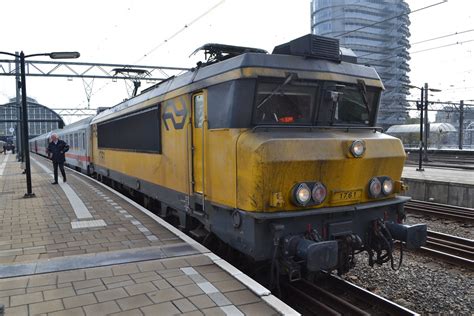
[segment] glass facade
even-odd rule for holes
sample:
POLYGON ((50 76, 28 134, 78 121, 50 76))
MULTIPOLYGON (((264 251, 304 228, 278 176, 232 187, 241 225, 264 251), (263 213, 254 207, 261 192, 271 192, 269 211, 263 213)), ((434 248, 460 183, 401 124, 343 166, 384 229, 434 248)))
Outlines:
MULTIPOLYGON (((28 115, 29 139, 51 131, 52 130, 64 127, 64 122, 58 114, 52 110, 40 104, 35 100, 31 98, 27 98, 28 108, 28 115)), ((9 103, 0 105, 0 140, 11 140, 15 135, 15 130, 19 119, 18 115, 19 109, 16 103, 16 99, 10 99, 9 103)))
POLYGON ((408 51, 410 47, 408 39, 410 33, 408 28, 410 24, 408 16, 402 14, 410 12, 408 4, 402 0, 312 0, 311 11, 312 34, 334 37, 339 38, 341 46, 351 48, 358 57, 358 63, 375 67, 384 83, 386 89, 382 95, 381 104, 378 116, 378 125, 385 127, 396 124, 403 124, 408 116, 406 109, 407 105, 406 98, 409 93, 408 89, 405 85, 409 84, 408 73, 410 69, 408 63, 410 57, 408 51))

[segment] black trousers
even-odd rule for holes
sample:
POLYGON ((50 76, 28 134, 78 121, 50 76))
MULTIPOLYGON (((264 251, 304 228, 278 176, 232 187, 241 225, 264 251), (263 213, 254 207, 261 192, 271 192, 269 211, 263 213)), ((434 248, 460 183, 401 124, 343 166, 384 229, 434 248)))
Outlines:
POLYGON ((57 182, 58 182, 58 165, 59 167, 59 168, 63 177, 64 182, 66 182, 66 176, 64 166, 64 162, 53 162, 54 176, 54 181, 57 182))

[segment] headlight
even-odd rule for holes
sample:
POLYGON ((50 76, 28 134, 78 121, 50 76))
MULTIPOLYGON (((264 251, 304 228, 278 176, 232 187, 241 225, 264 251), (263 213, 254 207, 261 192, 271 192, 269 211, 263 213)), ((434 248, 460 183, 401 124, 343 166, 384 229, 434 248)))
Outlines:
POLYGON ((320 204, 325 200, 327 193, 327 191, 325 187, 322 183, 318 182, 316 182, 312 190, 312 196, 313 200, 316 204, 320 204))
POLYGON ((311 198, 311 191, 308 185, 304 183, 301 183, 296 186, 294 190, 294 201, 299 205, 304 206, 308 204, 311 198))
POLYGON ((371 179, 369 183, 369 193, 371 197, 375 198, 379 196, 381 192, 382 188, 382 185, 379 179, 375 177, 371 179))
POLYGON ((393 183, 392 179, 387 177, 387 178, 384 179, 382 183, 382 191, 384 195, 390 195, 393 191, 394 186, 393 183))
POLYGON ((355 140, 351 145, 350 150, 353 156, 357 158, 362 156, 364 154, 365 150, 365 144, 364 142, 360 140, 355 140))

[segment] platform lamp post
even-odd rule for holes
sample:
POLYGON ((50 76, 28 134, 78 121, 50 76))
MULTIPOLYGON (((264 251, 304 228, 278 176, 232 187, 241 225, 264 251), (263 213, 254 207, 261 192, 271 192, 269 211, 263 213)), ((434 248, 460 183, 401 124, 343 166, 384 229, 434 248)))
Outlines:
POLYGON ((419 148, 419 167, 415 170, 420 171, 424 171, 423 167, 422 166, 422 160, 423 140, 423 117, 424 113, 423 109, 424 105, 424 87, 419 87, 410 85, 406 85, 406 87, 415 89, 419 89, 421 92, 421 96, 420 103, 417 102, 417 109, 420 110, 420 127, 419 148))
POLYGON ((56 52, 35 54, 25 55, 22 50, 19 55, 0 51, 0 55, 1 54, 12 56, 20 59, 20 76, 21 84, 22 106, 22 116, 21 120, 22 128, 22 139, 25 163, 25 169, 27 184, 27 193, 23 196, 26 198, 34 197, 35 195, 32 191, 31 177, 31 173, 28 136, 29 136, 28 127, 28 112, 27 103, 26 84, 26 80, 25 59, 31 57, 44 56, 48 56, 52 59, 72 59, 80 57, 80 54, 77 52, 56 52))
MULTIPOLYGON (((426 82, 425 85, 421 87, 410 85, 405 85, 406 87, 415 89, 419 89, 421 92, 420 103, 417 102, 417 109, 420 110, 420 131, 419 140, 420 138, 419 145, 419 165, 416 171, 424 171, 422 163, 423 161, 423 147, 424 149, 423 127, 424 123, 428 121, 428 111, 427 113, 428 105, 428 91, 436 92, 440 92, 442 90, 428 88, 428 84, 426 82), (426 117, 424 120, 424 113, 426 113, 426 117)), ((428 128, 427 123, 424 128, 428 128)), ((426 137, 426 143, 428 140, 426 137)))
POLYGON ((428 83, 425 83, 424 87, 425 97, 424 102, 425 100, 424 112, 425 110, 425 120, 424 124, 425 128, 424 134, 425 132, 424 152, 424 158, 423 156, 424 161, 428 162, 429 161, 428 156, 428 149, 429 129, 428 104, 429 104, 428 99, 428 91, 433 92, 440 92, 443 90, 432 88, 428 88, 428 83))

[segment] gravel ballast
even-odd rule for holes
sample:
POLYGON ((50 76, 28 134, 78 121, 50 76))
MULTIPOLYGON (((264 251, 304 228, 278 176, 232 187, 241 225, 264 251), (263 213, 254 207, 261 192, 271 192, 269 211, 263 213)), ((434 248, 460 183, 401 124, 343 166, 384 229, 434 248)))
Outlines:
POLYGON ((454 220, 448 219, 439 218, 418 214, 407 213, 406 223, 409 224, 425 223, 428 225, 428 229, 434 231, 452 235, 469 239, 474 239, 474 225, 468 222, 462 222, 454 220))
MULTIPOLYGON (((424 315, 437 314, 472 315, 474 311, 473 298, 474 292, 473 285, 474 273, 470 271, 442 262, 436 259, 411 252, 404 252, 404 258, 402 266, 398 271, 393 271, 388 263, 381 266, 368 267, 368 255, 364 253, 357 255, 357 266, 344 276, 345 279, 393 301, 405 307, 424 315)), ((397 245, 395 256, 395 267, 398 263, 399 253, 397 245)))

